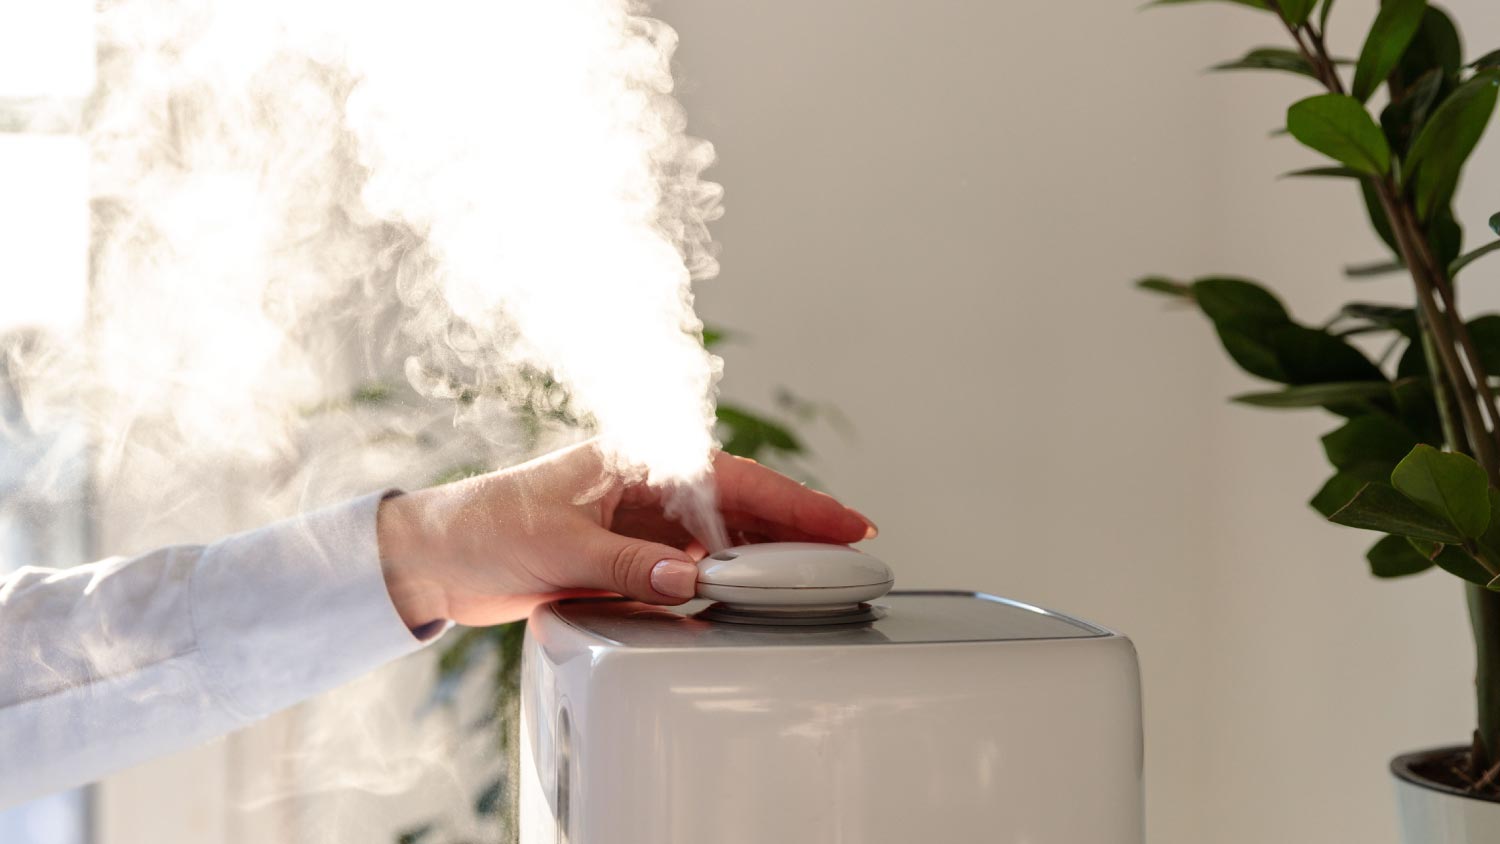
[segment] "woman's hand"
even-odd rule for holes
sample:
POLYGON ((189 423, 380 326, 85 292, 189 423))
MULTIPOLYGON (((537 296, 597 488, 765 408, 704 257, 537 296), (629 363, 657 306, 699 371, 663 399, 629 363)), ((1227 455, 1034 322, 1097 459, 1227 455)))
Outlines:
MULTIPOLYGON (((378 536, 387 587, 404 622, 414 628, 441 618, 476 627, 524 618, 536 604, 566 595, 605 591, 656 604, 677 604, 693 597, 703 547, 665 513, 659 491, 644 484, 623 484, 606 470, 603 458, 594 443, 584 443, 509 469, 392 498, 380 504, 378 536)), ((875 535, 875 526, 856 511, 750 460, 719 454, 714 463, 720 510, 734 542, 789 541, 855 542, 875 535)))

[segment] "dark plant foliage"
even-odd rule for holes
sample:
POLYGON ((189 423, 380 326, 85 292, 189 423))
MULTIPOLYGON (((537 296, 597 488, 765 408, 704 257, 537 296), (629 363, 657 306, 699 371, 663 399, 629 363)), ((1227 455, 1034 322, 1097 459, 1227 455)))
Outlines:
MULTIPOLYGON (((1298 74, 1322 89, 1288 107, 1286 133, 1330 161, 1286 175, 1350 180, 1357 187, 1359 207, 1391 254, 1345 269, 1351 280, 1400 271, 1410 276, 1415 296, 1411 303, 1350 302, 1321 325, 1299 323, 1275 295, 1254 281, 1218 276, 1185 281, 1150 276, 1139 287, 1190 305, 1209 319, 1226 353, 1246 372, 1275 386, 1234 397, 1240 403, 1276 409, 1323 409, 1341 419, 1321 441, 1333 473, 1309 504, 1332 522, 1381 534, 1366 556, 1376 577, 1395 578, 1439 568, 1466 581, 1478 649, 1479 725, 1469 760, 1451 773, 1455 783, 1492 798, 1500 791, 1500 528, 1500 420, 1491 373, 1500 373, 1500 314, 1464 320, 1458 306, 1457 276, 1500 247, 1496 239, 1465 251, 1464 232, 1451 207, 1467 161, 1490 121, 1500 89, 1500 50, 1465 65, 1460 33, 1447 12, 1423 0, 1382 0, 1350 73, 1324 47, 1333 0, 1233 0, 1279 21, 1292 46, 1256 48, 1240 59, 1215 66, 1215 70, 1269 70, 1298 74), (1377 114, 1368 103, 1383 87, 1387 97, 1377 114)), ((1207 0, 1159 0, 1154 5, 1179 5, 1207 0)), ((1500 214, 1488 224, 1500 234, 1500 214)))

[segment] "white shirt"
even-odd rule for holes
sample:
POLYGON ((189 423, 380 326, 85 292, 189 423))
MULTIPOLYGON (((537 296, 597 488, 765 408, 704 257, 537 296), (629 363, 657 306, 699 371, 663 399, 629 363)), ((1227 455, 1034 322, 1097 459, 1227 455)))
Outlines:
POLYGON ((0 807, 87 782, 150 758, 201 743, 341 684, 420 647, 442 631, 440 624, 414 633, 402 623, 388 595, 378 559, 376 514, 382 493, 201 546, 168 547, 133 558, 115 558, 63 570, 26 567, 0 579, 0 807))

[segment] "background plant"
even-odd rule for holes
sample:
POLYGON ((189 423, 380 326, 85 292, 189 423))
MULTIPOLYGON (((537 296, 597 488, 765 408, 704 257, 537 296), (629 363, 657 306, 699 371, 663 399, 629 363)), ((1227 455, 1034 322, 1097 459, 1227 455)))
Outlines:
MULTIPOLYGON (((1464 232, 1451 207, 1466 163, 1491 118, 1500 85, 1500 49, 1466 63, 1459 31, 1448 13, 1424 0, 1384 0, 1354 60, 1333 57, 1326 46, 1333 0, 1228 0, 1279 19, 1292 46, 1258 47, 1214 70, 1265 70, 1299 74, 1324 90, 1289 106, 1285 132, 1332 162, 1287 174, 1299 178, 1342 178, 1356 185, 1368 221, 1391 252, 1388 259, 1346 270, 1353 277, 1405 271, 1413 283, 1414 303, 1350 302, 1320 326, 1297 322, 1278 298, 1252 280, 1207 276, 1187 283, 1155 276, 1138 281, 1142 288, 1192 303, 1210 320, 1225 350, 1241 369, 1281 387, 1234 397, 1237 402, 1267 408, 1323 408, 1344 420, 1321 440, 1334 473, 1309 503, 1332 522, 1383 533, 1366 554, 1372 572, 1378 577, 1402 577, 1437 566, 1464 580, 1477 649, 1477 728, 1467 760, 1443 773, 1475 793, 1500 798, 1500 431, 1493 373, 1500 372, 1500 313, 1465 320, 1459 308, 1457 279, 1475 260, 1500 247, 1500 240, 1464 252, 1464 232)), ((1159 0, 1151 5, 1177 5, 1200 0, 1159 0)), ((1489 224, 1500 233, 1500 213, 1489 224)))

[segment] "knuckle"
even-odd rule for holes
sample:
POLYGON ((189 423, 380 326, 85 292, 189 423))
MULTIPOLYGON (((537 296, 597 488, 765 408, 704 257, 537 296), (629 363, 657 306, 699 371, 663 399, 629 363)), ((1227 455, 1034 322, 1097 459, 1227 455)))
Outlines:
POLYGON ((616 551, 608 563, 607 577, 613 589, 623 593, 633 590, 639 577, 638 573, 641 569, 641 549, 634 546, 625 546, 616 551))

